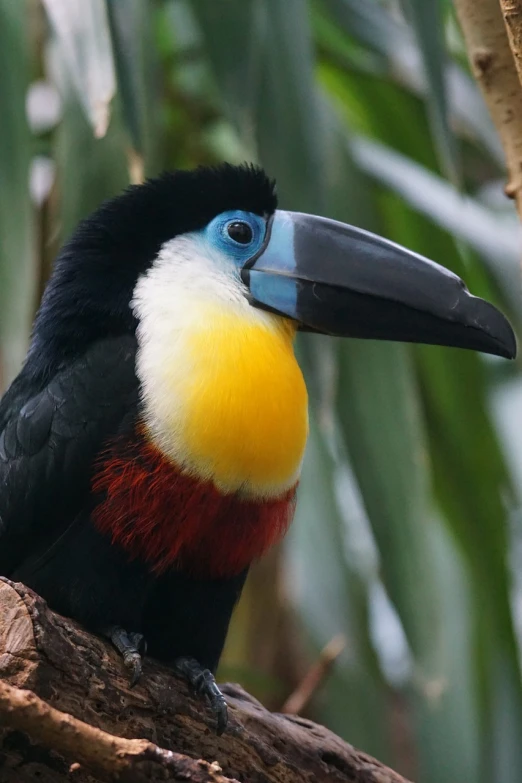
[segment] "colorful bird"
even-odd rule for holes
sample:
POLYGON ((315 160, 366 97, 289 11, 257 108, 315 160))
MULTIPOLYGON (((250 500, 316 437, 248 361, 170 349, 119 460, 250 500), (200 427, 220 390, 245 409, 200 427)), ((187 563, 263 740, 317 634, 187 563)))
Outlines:
POLYGON ((214 680, 232 610, 241 592, 249 566, 283 536, 292 519, 307 436, 307 390, 292 348, 297 329, 342 336, 431 343, 469 348, 511 358, 516 354, 515 338, 507 319, 489 303, 472 296, 455 274, 399 246, 360 229, 320 217, 278 210, 273 182, 257 166, 224 166, 166 173, 107 202, 81 223, 58 257, 38 313, 26 362, 0 403, 0 573, 31 586, 56 610, 111 639, 137 681, 145 651, 169 664, 209 701, 221 732, 227 723, 226 703, 214 680))

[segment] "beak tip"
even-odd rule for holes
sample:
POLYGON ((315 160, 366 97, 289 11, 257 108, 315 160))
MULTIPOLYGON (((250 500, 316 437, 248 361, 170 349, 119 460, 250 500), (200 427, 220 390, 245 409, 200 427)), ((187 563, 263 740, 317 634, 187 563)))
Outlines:
POLYGON ((493 353, 493 354, 505 359, 512 361, 516 359, 517 355, 517 351, 516 347, 504 347, 489 351, 489 353, 493 353))
POLYGON ((517 356, 517 344, 516 339, 514 333, 512 333, 512 338, 509 345, 506 347, 506 351, 505 358, 512 360, 515 360, 517 356))
POLYGON ((498 336, 492 337, 492 344, 487 352, 509 360, 515 360, 517 356, 517 342, 514 334, 510 326, 508 324, 504 334, 498 336))
POLYGON ((506 346, 506 358, 511 360, 515 360, 517 356, 518 346, 517 348, 517 343, 515 335, 513 331, 511 331, 510 339, 506 346))
POLYGON ((490 353, 500 356, 507 359, 514 360, 517 355, 517 340, 513 329, 507 318, 492 304, 484 300, 471 296, 469 302, 473 308, 473 312, 477 319, 473 318, 472 323, 478 326, 487 340, 489 344, 486 350, 490 353))

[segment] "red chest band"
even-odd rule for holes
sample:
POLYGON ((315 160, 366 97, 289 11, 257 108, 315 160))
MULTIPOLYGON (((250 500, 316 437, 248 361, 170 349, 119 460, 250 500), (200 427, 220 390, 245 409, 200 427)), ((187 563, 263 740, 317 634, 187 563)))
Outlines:
POLYGON ((231 576, 240 572, 278 541, 285 533, 292 519, 295 505, 295 486, 280 498, 266 500, 245 498, 235 494, 223 494, 210 482, 205 482, 184 473, 171 463, 154 447, 141 436, 133 443, 117 443, 103 455, 94 479, 93 490, 102 497, 94 513, 94 521, 99 530, 109 535, 133 557, 145 560, 159 573, 174 565, 194 574, 211 578, 231 576))

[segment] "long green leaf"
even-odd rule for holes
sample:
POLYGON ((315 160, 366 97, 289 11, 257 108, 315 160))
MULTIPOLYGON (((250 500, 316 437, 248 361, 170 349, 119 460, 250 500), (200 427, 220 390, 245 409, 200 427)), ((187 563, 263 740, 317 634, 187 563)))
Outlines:
POLYGON ((362 3, 357 0, 325 0, 317 5, 318 12, 324 6, 339 25, 364 44, 380 52, 390 55, 406 48, 412 48, 414 42, 411 34, 407 27, 394 17, 384 8, 372 0, 362 3))
MULTIPOLYGON (((470 606, 473 634, 472 658, 468 662, 473 671, 478 718, 482 732, 481 745, 482 751, 481 768, 485 781, 494 778, 497 763, 509 761, 513 774, 521 768, 520 745, 514 737, 522 728, 522 699, 518 655, 510 609, 510 579, 507 560, 509 499, 512 495, 509 476, 497 435, 492 426, 486 401, 487 379, 480 357, 475 354, 434 347, 419 347, 415 352, 428 425, 428 440, 433 465, 435 491, 450 529, 469 565, 474 600, 470 606), (506 710, 510 716, 510 731, 498 729, 506 710)), ((452 252, 451 241, 426 221, 412 218, 410 210, 395 197, 388 196, 386 202, 389 213, 389 229, 393 238, 422 253, 430 253, 436 260, 443 256, 448 259, 452 252)), ((451 266, 461 274, 459 256, 453 252, 451 266)))
POLYGON ((104 138, 95 138, 78 98, 76 88, 71 82, 68 63, 60 44, 55 41, 51 52, 52 74, 55 82, 59 87, 63 102, 63 117, 55 136, 55 155, 59 188, 59 199, 58 212, 55 217, 61 240, 69 237, 80 219, 84 218, 105 199, 118 193, 129 183, 126 155, 127 138, 121 124, 120 113, 116 114, 104 138))
MULTIPOLYGON (((358 0, 322 0, 318 7, 322 11, 324 5, 334 23, 349 37, 353 36, 388 57, 392 70, 391 77, 423 97, 428 97, 428 84, 424 75, 421 50, 417 47, 412 31, 397 21, 388 10, 372 0, 367 0, 363 3, 358 0)), ((477 86, 473 80, 457 62, 448 64, 444 77, 446 81, 450 114, 458 127, 465 128, 466 134, 479 141, 502 170, 504 163, 502 148, 477 86)), ((415 6, 436 6, 436 0, 425 3, 420 0, 414 0, 415 6)))
POLYGON ((133 148, 145 166, 146 173, 152 173, 157 167, 154 133, 155 128, 158 124, 158 108, 160 96, 157 80, 157 71, 150 6, 147 0, 106 0, 117 73, 119 91, 125 120, 133 148))
POLYGON ((402 346, 363 341, 343 342, 340 346, 338 409, 345 440, 383 560, 382 569, 392 599, 399 610, 412 648, 422 665, 428 668, 431 664, 433 629, 439 621, 433 601, 434 583, 430 571, 425 529, 429 522, 430 511, 422 429, 413 371, 407 349, 402 346), (417 591, 412 593, 411 584, 417 584, 417 591))
POLYGON ((227 0, 223 3, 217 4, 209 0, 194 0, 190 6, 199 25, 204 39, 205 51, 211 63, 213 75, 218 85, 221 102, 227 115, 236 126, 247 144, 255 147, 255 114, 263 61, 262 21, 264 11, 263 2, 227 0), (229 45, 223 47, 223 37, 225 29, 229 45))
POLYGON ((460 560, 453 563, 447 556, 452 544, 442 529, 433 507, 429 492, 425 441, 409 351, 404 346, 353 340, 340 346, 338 410, 353 469, 358 480, 379 550, 383 580, 402 621, 415 661, 414 675, 408 694, 416 718, 415 727, 422 778, 430 783, 443 783, 458 770, 464 779, 472 779, 477 770, 478 727, 470 723, 474 705, 475 681, 468 671, 465 655, 471 655, 470 630, 467 621, 468 604, 456 602, 448 590, 452 581, 461 586, 467 582, 460 560), (440 742, 445 746, 445 761, 433 764, 440 742), (465 734, 459 726, 464 715, 467 720, 465 734), (459 629, 454 639, 451 635, 451 627, 459 629))
POLYGON ((519 745, 512 730, 502 729, 499 735, 497 727, 507 709, 510 715, 510 725, 522 730, 522 707, 517 645, 514 638, 510 608, 510 580, 508 565, 507 511, 504 501, 510 494, 509 479, 499 446, 489 418, 484 395, 486 387, 479 359, 473 355, 458 355, 442 356, 437 348, 429 351, 419 351, 419 365, 428 417, 436 489, 454 533, 462 543, 463 551, 471 564, 473 574, 477 633, 474 650, 480 666, 483 709, 482 716, 487 739, 484 743, 484 760, 489 760, 488 768, 492 774, 499 758, 506 758, 519 769, 522 762, 519 745))
POLYGON ((420 3, 413 0, 400 0, 404 11, 412 20, 422 58, 428 88, 427 99, 433 136, 443 171, 448 179, 456 186, 460 181, 460 169, 455 141, 448 120, 446 77, 446 57, 444 35, 443 8, 436 2, 420 3))
POLYGON ((260 159, 277 178, 282 204, 306 211, 320 211, 324 209, 326 196, 324 179, 325 149, 322 143, 324 118, 314 79, 312 41, 306 1, 292 0, 283 4, 275 0, 265 0, 265 12, 263 22, 264 46, 263 54, 264 70, 257 109, 257 134, 260 159))
POLYGON ((192 7, 204 34, 207 49, 225 106, 236 106, 234 115, 239 132, 249 134, 241 117, 243 111, 253 125, 254 141, 258 156, 271 174, 277 176, 279 192, 282 204, 291 202, 295 208, 320 210, 324 203, 324 188, 322 178, 323 149, 317 142, 321 135, 320 107, 314 85, 312 41, 305 0, 291 0, 283 5, 275 0, 228 1, 217 7, 213 0, 194 0, 192 7), (226 47, 216 45, 226 35, 228 43, 226 47))
POLYGON ((466 560, 455 546, 453 536, 441 520, 433 518, 427 532, 430 546, 430 557, 436 580, 436 596, 442 621, 432 640, 438 647, 438 675, 428 682, 414 673, 412 701, 415 706, 415 729, 419 751, 419 772, 417 776, 422 783, 443 783, 450 780, 461 781, 480 781, 482 773, 482 740, 480 714, 478 707, 476 670, 472 664, 475 652, 475 642, 473 620, 474 595, 466 560))
POLYGON ((334 498, 334 485, 337 468, 325 445, 324 436, 320 433, 317 418, 312 412, 310 435, 299 494, 296 516, 287 546, 291 592, 317 651, 340 632, 345 636, 347 648, 328 682, 325 694, 328 700, 324 715, 331 727, 368 751, 392 763, 393 759, 386 723, 392 708, 387 689, 379 672, 369 636, 368 617, 368 601, 364 582, 354 565, 349 566, 345 554, 343 521, 334 498))
POLYGON ((25 97, 28 86, 30 59, 26 22, 28 9, 25 2, 12 3, 8 0, 0 0, 0 243, 0 387, 6 385, 18 370, 27 345, 37 283, 35 271, 35 228, 29 194, 29 169, 32 152, 32 144, 25 114, 25 97))

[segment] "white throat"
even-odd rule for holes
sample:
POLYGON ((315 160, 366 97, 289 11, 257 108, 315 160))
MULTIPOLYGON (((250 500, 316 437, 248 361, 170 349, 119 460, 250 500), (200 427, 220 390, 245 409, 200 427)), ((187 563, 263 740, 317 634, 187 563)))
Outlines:
POLYGON ((136 370, 141 384, 145 423, 154 443, 171 460, 199 478, 212 481, 224 492, 242 492, 248 495, 268 497, 280 495, 294 485, 298 479, 307 433, 306 389, 294 356, 292 344, 294 329, 289 321, 251 306, 245 296, 247 292, 233 263, 217 251, 212 251, 199 235, 183 235, 165 243, 151 268, 138 280, 131 305, 138 320, 138 349, 136 370))

